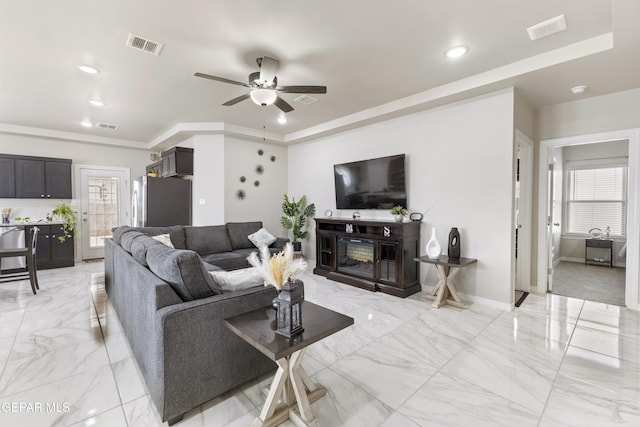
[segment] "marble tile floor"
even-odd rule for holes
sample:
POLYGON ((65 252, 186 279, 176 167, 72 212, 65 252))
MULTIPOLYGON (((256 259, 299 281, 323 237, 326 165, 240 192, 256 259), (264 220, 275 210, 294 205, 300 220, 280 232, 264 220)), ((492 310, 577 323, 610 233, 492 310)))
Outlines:
MULTIPOLYGON (((619 307, 554 295, 529 295, 521 307, 510 313, 472 303, 468 311, 448 306, 436 310, 418 295, 402 299, 354 288, 308 273, 304 275, 306 299, 355 317, 355 325, 308 348, 303 365, 313 379, 327 387, 330 393, 312 405, 320 426, 562 426, 640 426, 640 313, 619 307)), ((150 398, 114 312, 101 289, 91 284, 91 274, 104 270, 101 262, 39 272, 41 291, 34 297, 27 281, 0 284, 0 426, 84 426, 133 427, 162 425, 150 398)), ((178 426, 248 426, 260 411, 271 376, 265 376, 190 411, 178 426)))

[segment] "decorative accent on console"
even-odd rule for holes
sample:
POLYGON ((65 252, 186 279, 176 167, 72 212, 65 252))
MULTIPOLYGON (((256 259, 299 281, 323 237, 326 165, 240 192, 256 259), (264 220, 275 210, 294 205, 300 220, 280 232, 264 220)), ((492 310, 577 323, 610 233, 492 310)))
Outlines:
POLYGON ((432 226, 432 232, 431 237, 426 246, 426 252, 427 256, 431 259, 436 259, 440 256, 441 252, 441 247, 437 239, 436 232, 436 228, 432 226))

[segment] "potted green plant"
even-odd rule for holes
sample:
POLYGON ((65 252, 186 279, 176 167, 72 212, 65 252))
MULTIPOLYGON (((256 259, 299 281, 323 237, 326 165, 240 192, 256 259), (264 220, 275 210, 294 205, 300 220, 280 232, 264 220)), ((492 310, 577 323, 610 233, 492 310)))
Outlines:
POLYGON ((390 213, 394 216, 394 220, 397 222, 402 222, 404 217, 407 216, 408 212, 404 207, 400 205, 395 205, 390 211, 390 213))
POLYGON ((154 167, 147 169, 147 175, 151 177, 158 177, 159 175, 159 169, 155 167, 154 167))
POLYGON ((282 204, 282 209, 284 214, 281 218, 281 225, 286 229, 291 231, 292 239, 292 243, 295 251, 299 252, 301 249, 301 240, 307 237, 308 233, 305 230, 307 219, 315 216, 316 208, 314 203, 307 205, 307 201, 306 196, 302 196, 298 202, 284 194, 284 200, 282 204))
POLYGON ((64 242, 75 235, 77 231, 76 224, 78 220, 77 213, 73 211, 70 205, 62 201, 60 204, 56 205, 51 213, 47 215, 47 221, 51 222, 55 219, 61 220, 63 223, 63 234, 58 237, 59 241, 64 242))

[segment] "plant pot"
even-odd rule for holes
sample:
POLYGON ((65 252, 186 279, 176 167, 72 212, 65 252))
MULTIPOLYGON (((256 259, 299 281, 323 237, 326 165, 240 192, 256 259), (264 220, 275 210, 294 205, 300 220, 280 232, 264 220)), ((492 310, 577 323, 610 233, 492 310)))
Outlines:
POLYGON ((301 252, 301 242, 292 242, 292 244, 294 252, 301 252))
POLYGON ((404 216, 401 214, 395 214, 394 217, 394 221, 399 223, 403 222, 404 216))

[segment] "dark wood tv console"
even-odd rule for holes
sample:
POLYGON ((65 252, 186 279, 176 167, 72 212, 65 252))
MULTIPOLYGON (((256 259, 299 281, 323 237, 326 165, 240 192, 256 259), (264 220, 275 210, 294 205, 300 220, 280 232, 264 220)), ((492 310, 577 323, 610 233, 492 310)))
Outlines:
POLYGON ((357 220, 333 218, 316 219, 316 265, 314 273, 343 283, 373 291, 379 291, 404 298, 420 291, 421 287, 418 278, 418 263, 413 259, 419 257, 420 237, 420 222, 398 222, 367 220, 357 220))

